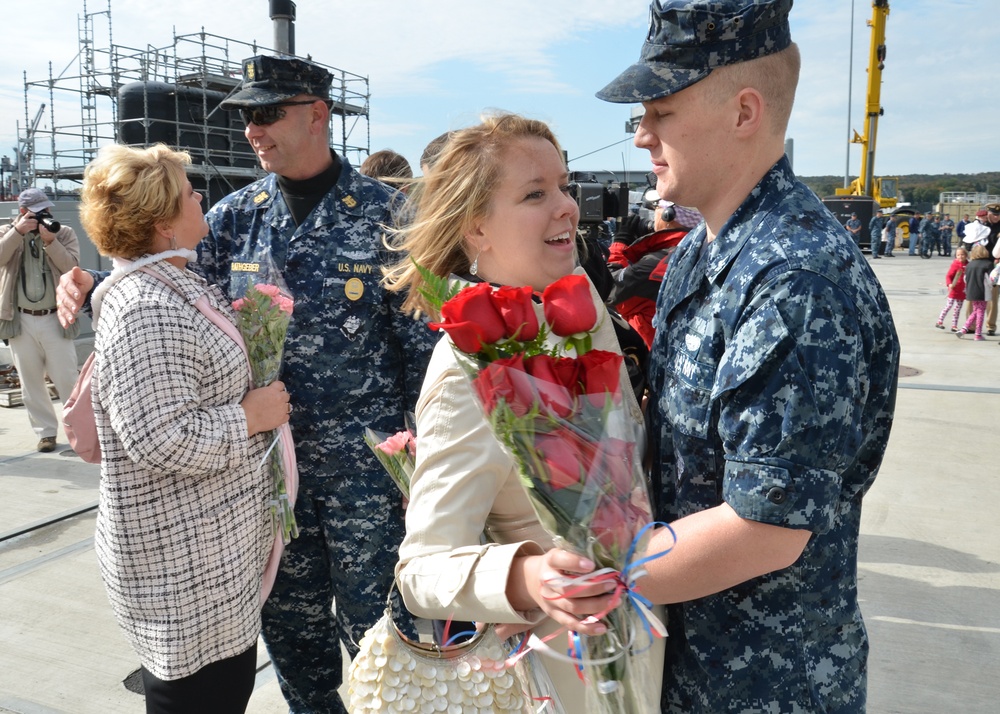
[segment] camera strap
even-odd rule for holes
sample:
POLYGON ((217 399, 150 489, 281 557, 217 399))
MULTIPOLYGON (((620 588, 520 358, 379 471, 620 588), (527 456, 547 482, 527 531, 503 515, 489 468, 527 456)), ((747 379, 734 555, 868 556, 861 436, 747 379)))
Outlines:
POLYGON ((24 298, 32 303, 37 303, 45 299, 49 287, 48 282, 48 276, 49 270, 44 251, 42 247, 40 234, 35 230, 25 235, 25 249, 22 257, 21 282, 21 291, 24 298))

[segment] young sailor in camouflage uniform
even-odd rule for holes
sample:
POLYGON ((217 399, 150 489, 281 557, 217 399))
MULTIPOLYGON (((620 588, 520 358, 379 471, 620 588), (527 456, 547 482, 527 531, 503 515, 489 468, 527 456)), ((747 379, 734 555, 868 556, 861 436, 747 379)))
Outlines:
POLYGON ((345 711, 337 692, 342 677, 341 640, 353 655, 362 634, 380 618, 404 530, 400 496, 362 440, 365 426, 388 433, 404 426, 404 411, 413 410, 433 343, 431 330, 398 310, 402 298, 381 289, 379 264, 386 258, 380 226, 390 221, 390 189, 359 173, 328 148, 330 73, 302 60, 260 56, 245 60, 243 89, 223 102, 223 108, 241 110, 247 123, 246 137, 270 175, 224 198, 207 213, 211 234, 201 246, 200 266, 208 279, 226 290, 229 283, 270 260, 279 268, 296 302, 286 344, 282 376, 295 406, 290 423, 295 436, 300 482, 295 512, 300 534, 285 549, 275 586, 263 609, 263 635, 292 713, 345 711))
MULTIPOLYGON (((700 210, 706 222, 690 232, 672 256, 658 300, 650 372, 653 478, 662 482, 665 520, 670 521, 678 539, 671 553, 645 564, 650 574, 640 580, 642 595, 670 606, 662 698, 663 712, 714 714, 737 712, 854 714, 865 711, 868 642, 857 599, 857 554, 862 497, 873 482, 884 455, 894 410, 899 347, 887 300, 857 246, 837 220, 794 175, 782 145, 800 65, 787 23, 792 0, 653 1, 651 29, 639 60, 597 95, 611 102, 642 102, 645 110, 634 141, 649 151, 660 194, 700 210)), ((673 543, 663 528, 652 539, 647 555, 673 543)))

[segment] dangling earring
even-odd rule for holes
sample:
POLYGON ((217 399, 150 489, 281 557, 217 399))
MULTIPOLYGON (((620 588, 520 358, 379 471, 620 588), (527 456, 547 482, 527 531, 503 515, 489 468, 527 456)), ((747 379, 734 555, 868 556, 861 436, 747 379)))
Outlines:
POLYGON ((173 234, 170 239, 169 245, 171 250, 177 250, 176 238, 173 234))
POLYGON ((481 253, 481 249, 471 264, 469 270, 472 276, 478 276, 478 258, 481 253))

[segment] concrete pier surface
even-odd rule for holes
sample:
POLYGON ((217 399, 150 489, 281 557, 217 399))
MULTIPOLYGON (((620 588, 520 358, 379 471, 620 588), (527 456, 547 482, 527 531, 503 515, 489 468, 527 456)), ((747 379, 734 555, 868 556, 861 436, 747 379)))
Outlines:
MULTIPOLYGON (((862 605, 871 640, 868 711, 875 714, 992 714, 1000 709, 1000 453, 1000 336, 976 342, 933 328, 945 300, 944 277, 950 258, 909 256, 903 252, 871 263, 888 295, 902 346, 902 366, 894 427, 884 465, 864 504, 859 570, 862 605)), ((109 714, 144 711, 143 697, 124 684, 139 664, 113 619, 100 578, 92 541, 100 470, 70 454, 62 433, 56 453, 40 454, 22 406, 0 411, 0 712, 23 714, 109 714)), ((287 710, 261 645, 257 686, 249 707, 250 714, 284 714, 287 710)))

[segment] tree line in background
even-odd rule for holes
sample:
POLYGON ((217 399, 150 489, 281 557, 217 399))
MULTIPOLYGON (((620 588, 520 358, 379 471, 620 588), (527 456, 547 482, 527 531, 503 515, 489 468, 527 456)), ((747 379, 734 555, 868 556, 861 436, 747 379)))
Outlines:
MULTIPOLYGON (((898 176, 900 193, 906 201, 912 204, 916 209, 924 211, 929 210, 938 203, 940 194, 944 192, 956 192, 1000 194, 1000 172, 986 172, 973 174, 943 174, 933 175, 917 174, 898 176)), ((799 176, 802 181, 821 198, 834 195, 836 190, 843 187, 843 177, 829 176, 805 177, 799 176)))

